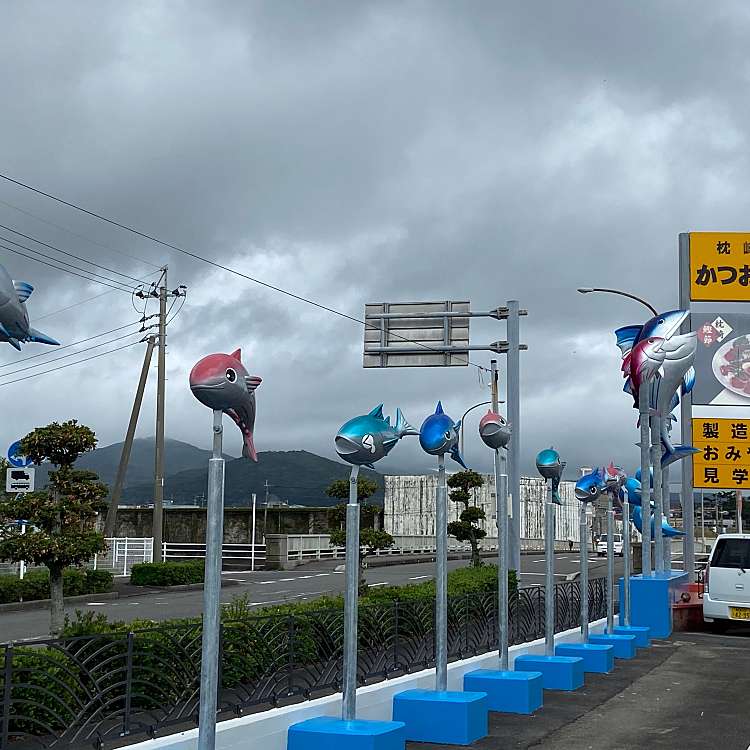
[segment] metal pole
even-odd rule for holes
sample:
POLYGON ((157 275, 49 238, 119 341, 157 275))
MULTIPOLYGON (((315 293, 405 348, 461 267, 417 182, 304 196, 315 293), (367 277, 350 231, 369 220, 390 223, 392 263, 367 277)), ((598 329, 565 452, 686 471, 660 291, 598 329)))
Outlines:
POLYGON ((613 496, 613 492, 607 492, 607 575, 606 586, 607 608, 607 633, 614 633, 614 536, 615 526, 614 519, 613 496))
POLYGON ((256 534, 256 493, 252 493, 252 527, 251 550, 251 571, 255 571, 255 556, 256 534))
POLYGON ((737 523, 737 533, 742 534, 743 532, 742 507, 742 493, 740 489, 736 489, 736 501, 737 523))
POLYGON ((706 546, 705 529, 705 521, 704 498, 704 491, 705 490, 701 489, 701 520, 702 542, 702 547, 701 552, 705 553, 706 546))
POLYGON ((520 478, 521 442, 520 415, 520 330, 519 301, 510 299, 507 303, 508 312, 507 325, 507 335, 509 346, 507 357, 507 386, 508 418, 513 434, 508 450, 509 472, 509 490, 511 497, 511 514, 512 518, 509 535, 509 564, 516 572, 519 582, 521 578, 520 549, 521 524, 520 478))
POLYGON ((545 523, 545 560, 546 564, 545 579, 545 655, 554 656, 554 631, 555 613, 554 590, 554 571, 555 567, 554 554, 555 524, 555 505, 552 499, 553 491, 552 479, 549 483, 548 500, 546 504, 545 523))
MULTIPOLYGON (((505 463, 505 456, 501 453, 499 448, 494 450, 494 462, 496 497, 496 512, 498 528, 498 581, 499 649, 500 669, 506 672, 509 668, 509 660, 508 649, 509 645, 508 622, 509 593, 508 586, 508 545, 509 533, 507 488, 508 480, 505 463)), ((491 360, 492 410, 497 414, 499 407, 497 361, 491 360)))
MULTIPOLYGON (((696 580, 695 552, 693 474, 693 456, 688 456, 681 461, 681 495, 684 531, 683 544, 683 568, 688 574, 690 583, 696 580)), ((679 238, 679 292, 680 308, 690 310, 689 233, 680 233, 679 238)), ((692 393, 681 395, 680 413, 681 435, 681 445, 692 446, 692 393)), ((686 333, 692 330, 691 314, 682 325, 680 333, 686 333)))
POLYGON ((436 496, 436 623, 435 646, 436 674, 436 690, 442 692, 447 691, 447 605, 447 566, 448 546, 447 523, 447 489, 444 454, 438 456, 438 482, 436 496))
POLYGON ((167 280, 167 266, 162 269, 159 291, 159 343, 157 379, 156 429, 155 442, 155 469, 153 522, 154 552, 158 556, 155 562, 162 562, 163 522, 164 460, 165 407, 166 357, 167 280))
POLYGON ((626 496, 622 503, 623 515, 623 560, 624 564, 622 621, 625 626, 631 626, 631 537, 630 514, 630 504, 626 496))
POLYGON ((354 720, 356 716, 358 599, 360 556, 360 509, 358 499, 358 482, 359 466, 352 466, 350 474, 349 500, 346 510, 345 607, 344 634, 342 719, 346 721, 354 720))
MULTIPOLYGON (((664 569, 663 546, 663 536, 661 532, 661 521, 663 513, 662 492, 661 449, 661 418, 654 416, 651 420, 651 461, 653 469, 653 492, 654 514, 654 554, 655 558, 654 563, 655 573, 662 573, 664 569)), ((643 528, 650 528, 650 518, 648 512, 643 512, 643 528)), ((645 510, 649 510, 648 505, 645 510)))
POLYGON ((150 366, 156 336, 149 336, 147 340, 147 347, 136 393, 118 468, 105 520, 104 538, 115 538, 115 532, 117 511, 131 452, 134 437, 150 366))
POLYGON ((214 750, 218 688, 220 641, 220 599, 223 529, 224 489, 224 460, 222 456, 222 411, 213 410, 213 453, 209 463, 205 569, 203 599, 203 617, 198 750, 214 750))
POLYGON ((588 551, 586 540, 588 536, 587 503, 580 503, 579 520, 579 534, 581 539, 580 550, 580 624, 583 641, 587 643, 589 636, 589 605, 588 590, 589 574, 588 551))
POLYGON ((648 524, 650 492, 650 465, 649 402, 648 383, 642 383, 639 393, 640 453, 641 483, 641 501, 643 522, 642 527, 642 577, 651 576, 651 539, 650 522, 648 524))
MULTIPOLYGON (((26 564, 24 560, 21 560, 19 566, 19 577, 22 581, 24 579, 26 570, 26 564)), ((26 535, 26 525, 25 523, 21 525, 21 535, 26 535)))
MULTIPOLYGON (((671 500, 669 482, 669 465, 662 470, 662 504, 663 512, 669 522, 670 518, 671 500)), ((671 572, 671 538, 661 535, 661 522, 655 529, 658 529, 657 534, 662 537, 663 545, 663 570, 667 572, 671 572)))

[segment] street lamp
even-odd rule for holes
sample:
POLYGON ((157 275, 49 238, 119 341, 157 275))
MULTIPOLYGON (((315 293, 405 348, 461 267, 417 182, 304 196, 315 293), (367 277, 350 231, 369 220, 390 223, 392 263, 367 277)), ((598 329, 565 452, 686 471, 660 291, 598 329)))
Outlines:
MULTIPOLYGON (((461 419, 460 436, 460 451, 462 456, 464 456, 464 425, 466 416, 473 410, 482 406, 491 404, 491 401, 484 401, 476 404, 470 407, 464 413, 461 419)), ((504 403, 503 401, 498 403, 504 403)))
POLYGON ((639 302, 649 309, 653 316, 658 316, 658 311, 646 301, 639 297, 630 293, 619 290, 607 288, 578 288, 577 291, 582 294, 597 292, 610 293, 629 298, 639 302))

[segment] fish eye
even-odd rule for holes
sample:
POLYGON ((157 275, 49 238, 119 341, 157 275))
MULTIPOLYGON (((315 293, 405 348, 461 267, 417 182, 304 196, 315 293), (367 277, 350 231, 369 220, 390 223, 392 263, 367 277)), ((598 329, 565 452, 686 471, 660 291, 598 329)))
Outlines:
POLYGON ((237 379, 237 375, 234 369, 230 368, 229 367, 226 371, 225 376, 227 380, 231 383, 234 383, 237 379))
POLYGON ((445 439, 450 439, 451 437, 451 433, 450 431, 446 431, 444 434, 445 439))
POLYGON ((590 489, 590 494, 595 495, 597 494, 597 488, 594 486, 593 485, 590 489))
POLYGON ((660 323, 658 324, 663 324, 665 323, 665 319, 664 318, 660 318, 658 322, 660 323))

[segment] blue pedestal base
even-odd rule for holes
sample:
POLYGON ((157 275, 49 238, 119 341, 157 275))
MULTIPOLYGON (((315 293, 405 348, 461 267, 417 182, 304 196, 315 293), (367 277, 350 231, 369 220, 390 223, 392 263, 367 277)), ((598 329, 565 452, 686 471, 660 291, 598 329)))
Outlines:
POLYGON ((617 634, 631 635, 635 637, 636 646, 639 648, 647 648, 651 646, 650 637, 650 631, 649 627, 630 625, 631 626, 619 625, 614 625, 613 632, 617 634))
POLYGON ((584 683, 584 670, 583 659, 576 657, 535 655, 527 654, 516 657, 514 669, 520 671, 537 671, 542 673, 544 689, 572 691, 582 687, 584 683))
POLYGON ((486 736, 488 732, 488 707, 487 694, 483 692, 436 691, 415 689, 396 694, 393 700, 393 721, 404 723, 406 740, 442 744, 468 745, 486 736))
POLYGON ((406 741, 404 724, 393 721, 389 722, 360 720, 346 721, 331 717, 317 717, 290 726, 288 730, 287 750, 404 750, 406 741))
POLYGON ((583 661, 583 666, 584 672, 605 673, 611 672, 614 668, 614 650, 611 645, 596 644, 595 643, 568 643, 558 645, 555 650, 556 655, 572 657, 580 657, 583 661))
POLYGON ((594 634, 589 637, 589 643, 595 644, 610 645, 613 649, 613 654, 615 658, 624 659, 633 659, 636 655, 636 641, 635 636, 623 634, 594 634))
MULTIPOLYGON (((675 589, 688 582, 688 574, 684 571, 671 570, 663 573, 644 577, 640 575, 631 577, 631 625, 650 627, 650 638, 669 638, 672 632, 672 604, 675 589)), ((623 586, 623 579, 619 579, 620 601, 624 601, 623 586)), ((622 625, 622 612, 619 619, 622 625)))
POLYGON ((466 674, 464 678, 464 690, 484 692, 488 695, 488 707, 489 711, 524 714, 530 714, 543 706, 543 675, 539 672, 523 672, 480 669, 466 674))

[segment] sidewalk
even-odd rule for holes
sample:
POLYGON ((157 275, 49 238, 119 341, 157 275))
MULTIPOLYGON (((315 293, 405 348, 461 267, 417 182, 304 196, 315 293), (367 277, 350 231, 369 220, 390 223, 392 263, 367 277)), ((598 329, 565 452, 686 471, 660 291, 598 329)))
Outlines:
MULTIPOLYGON (((637 748, 660 750, 703 750, 719 747, 723 750, 747 750, 750 743, 750 713, 745 705, 750 686, 750 627, 742 634, 723 636, 700 633, 676 633, 669 641, 655 641, 649 650, 639 650, 637 659, 629 661, 617 660, 615 671, 608 675, 587 674, 585 687, 573 693, 545 691, 543 708, 531 717, 490 713, 489 736, 471 746, 480 750, 532 749, 537 750, 633 750, 637 748)), ((408 743, 408 750, 449 750, 449 746, 408 743)))

